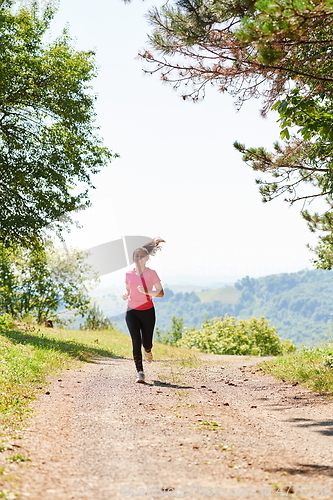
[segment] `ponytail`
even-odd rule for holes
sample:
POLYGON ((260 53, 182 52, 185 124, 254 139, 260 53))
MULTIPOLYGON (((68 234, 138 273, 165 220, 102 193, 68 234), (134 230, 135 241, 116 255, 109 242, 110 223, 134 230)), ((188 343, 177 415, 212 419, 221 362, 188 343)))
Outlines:
POLYGON ((145 250, 147 253, 147 255, 152 255, 154 256, 156 254, 157 250, 161 250, 162 248, 159 244, 164 242, 166 241, 158 237, 145 244, 141 247, 137 248, 133 251, 133 260, 134 258, 134 254, 139 250, 145 250))
POLYGON ((157 251, 157 250, 161 250, 162 248, 160 245, 160 243, 165 243, 165 240, 164 240, 159 237, 156 238, 142 246, 144 247, 142 248, 146 249, 149 255, 155 255, 157 251))

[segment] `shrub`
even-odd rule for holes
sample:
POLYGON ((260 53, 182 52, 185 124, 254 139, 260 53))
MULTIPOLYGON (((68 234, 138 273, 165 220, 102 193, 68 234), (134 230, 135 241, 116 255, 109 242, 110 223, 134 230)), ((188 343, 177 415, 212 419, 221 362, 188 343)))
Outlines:
POLYGON ((248 320, 239 320, 226 314, 225 316, 208 320, 203 323, 201 329, 187 329, 178 343, 178 345, 189 347, 194 347, 204 352, 216 354, 247 355, 256 355, 260 356, 273 355, 280 355, 287 351, 294 351, 295 347, 288 341, 282 342, 278 335, 275 328, 269 326, 269 322, 263 317, 259 318, 252 318, 248 320))
POLYGON ((6 314, 0 315, 0 330, 6 330, 11 329, 14 325, 13 319, 11 315, 7 313, 6 314))

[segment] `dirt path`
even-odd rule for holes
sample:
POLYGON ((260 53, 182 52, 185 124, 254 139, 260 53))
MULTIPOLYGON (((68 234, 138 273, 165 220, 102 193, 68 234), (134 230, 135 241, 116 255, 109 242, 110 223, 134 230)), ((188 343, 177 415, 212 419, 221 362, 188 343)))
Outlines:
POLYGON ((264 375, 255 368, 256 359, 224 356, 206 356, 205 364, 197 368, 180 368, 167 362, 155 362, 146 369, 147 381, 146 385, 134 383, 133 361, 121 359, 100 359, 79 369, 65 372, 63 376, 54 382, 35 405, 37 414, 19 442, 21 454, 32 459, 27 465, 12 465, 13 471, 23 479, 19 490, 22 499, 39 500, 104 500, 134 498, 214 498, 277 498, 288 495, 293 498, 333 499, 333 402, 324 397, 264 375))

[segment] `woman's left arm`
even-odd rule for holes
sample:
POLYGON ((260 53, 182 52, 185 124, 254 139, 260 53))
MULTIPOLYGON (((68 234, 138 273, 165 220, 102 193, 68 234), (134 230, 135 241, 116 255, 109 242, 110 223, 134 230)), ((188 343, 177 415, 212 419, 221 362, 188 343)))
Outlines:
POLYGON ((156 290, 145 290, 143 286, 139 286, 137 287, 138 291, 144 294, 154 297, 163 297, 164 295, 164 290, 162 285, 160 281, 153 285, 155 289, 156 290))

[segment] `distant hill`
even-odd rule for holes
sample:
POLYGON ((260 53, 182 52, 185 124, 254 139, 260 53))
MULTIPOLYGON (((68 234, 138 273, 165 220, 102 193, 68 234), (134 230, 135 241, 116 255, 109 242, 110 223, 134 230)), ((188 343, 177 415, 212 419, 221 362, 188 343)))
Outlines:
POLYGON ((225 286, 220 288, 203 290, 199 292, 183 293, 169 290, 165 297, 155 301, 159 328, 164 331, 170 328, 171 316, 183 317, 185 326, 200 326, 205 319, 229 314, 242 319, 264 316, 269 320, 271 325, 277 328, 278 334, 284 339, 289 339, 298 344, 310 345, 319 341, 333 336, 333 271, 305 270, 297 273, 287 273, 267 276, 257 279, 246 277, 239 281, 233 286, 225 286))
POLYGON ((226 286, 221 288, 209 290, 204 290, 200 292, 196 292, 196 294, 199 298, 202 303, 212 302, 213 301, 217 301, 221 302, 225 304, 236 304, 240 299, 241 295, 241 291, 234 286, 226 286))
POLYGON ((241 292, 240 300, 234 305, 234 314, 241 318, 263 315, 278 329, 278 333, 284 338, 289 338, 298 344, 310 344, 324 338, 333 338, 333 271, 306 270, 295 273, 273 275, 257 279, 245 278, 239 281, 235 285, 241 292))

